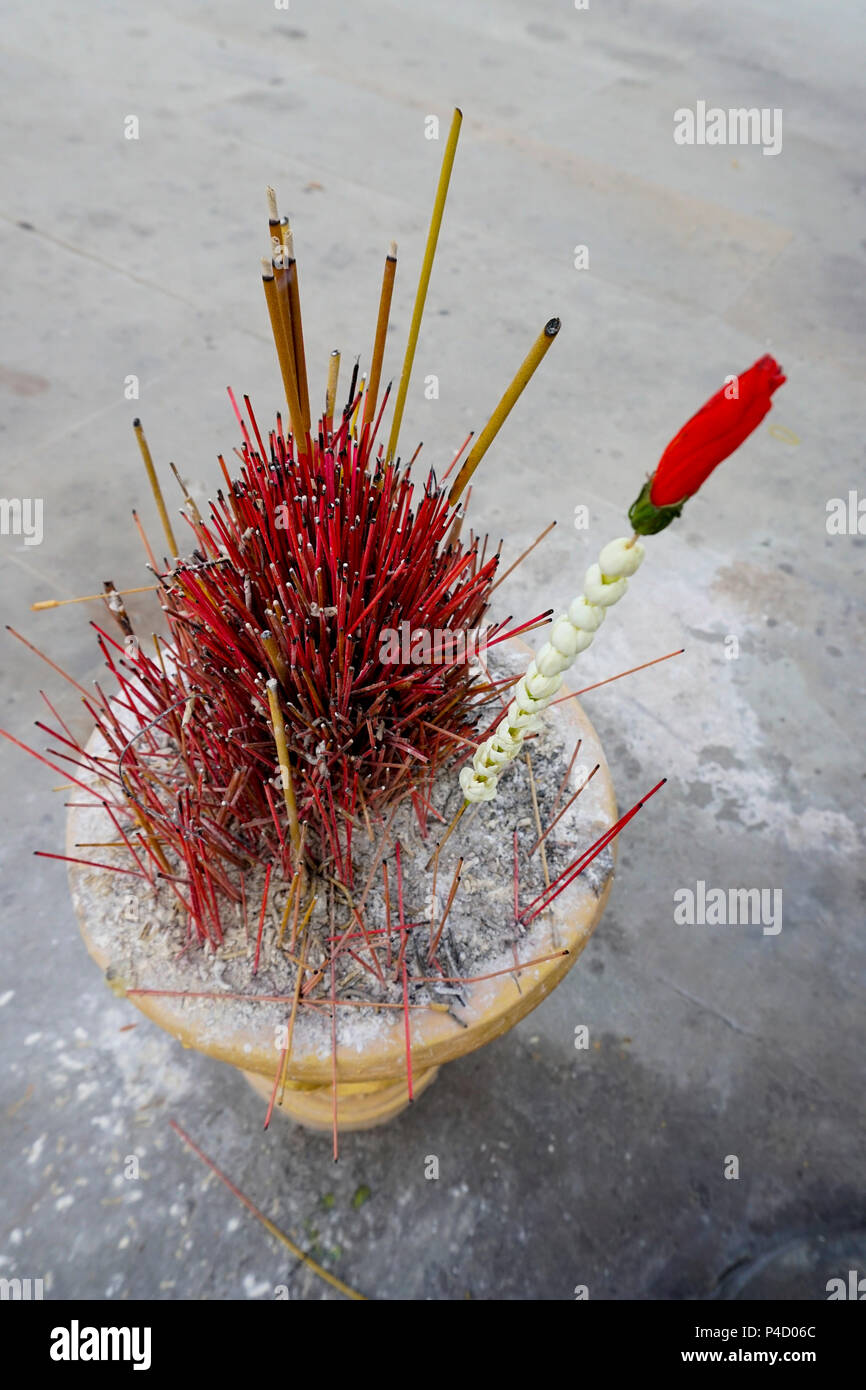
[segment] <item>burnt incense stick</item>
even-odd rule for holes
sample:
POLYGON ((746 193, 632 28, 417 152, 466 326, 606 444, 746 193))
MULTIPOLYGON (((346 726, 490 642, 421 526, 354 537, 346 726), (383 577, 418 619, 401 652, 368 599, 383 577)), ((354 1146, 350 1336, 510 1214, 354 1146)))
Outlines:
POLYGON ((281 778, 289 824, 290 836, 296 860, 296 869, 300 869, 301 842, 294 788, 282 712, 279 705, 276 678, 270 678, 266 684, 274 737, 277 749, 281 778))
POLYGON ((106 592, 59 600, 44 600, 31 604, 31 611, 42 611, 62 606, 97 600, 114 595, 125 596, 148 592, 154 592, 160 589, 161 585, 149 585, 119 590, 113 589, 106 594, 106 592))
POLYGON ((134 637, 134 633, 125 607, 112 580, 106 580, 103 584, 105 602, 108 609, 121 629, 124 637, 134 637))
POLYGON ((428 953, 428 961, 432 961, 435 956, 452 906, 461 880, 461 872, 464 861, 461 856, 456 864, 448 896, 441 920, 430 942, 428 953))
POLYGON ((283 250, 288 272, 287 284, 290 312, 293 350, 301 411, 305 431, 309 432, 311 423, 305 354, 299 291, 298 271, 297 262, 294 254, 293 235, 288 222, 283 233, 283 250))
POLYGON ((163 496, 151 455, 143 430, 140 419, 136 418, 133 422, 133 427, 169 548, 169 559, 175 559, 179 554, 179 550, 171 527, 163 496))
POLYGON ((529 749, 525 749, 525 758, 528 774, 534 819, 541 846, 541 855, 543 871, 546 884, 549 888, 550 881, 549 868, 543 838, 542 828, 532 761, 529 749))
POLYGON ((341 355, 339 349, 333 349, 330 355, 329 360, 325 405, 325 423, 328 430, 332 429, 339 375, 341 355))
POLYGON ((449 495, 451 506, 456 503, 514 405, 552 344, 562 325, 559 318, 551 318, 544 326, 471 450, 452 485, 449 495))
POLYGON ((299 403, 300 419, 302 423, 304 419, 295 346, 295 337, 292 322, 292 310, 289 289, 289 279, 290 275, 288 249, 282 245, 274 254, 272 260, 272 269, 280 312, 280 318, 285 349, 299 403))
POLYGON ((266 194, 268 209, 268 221, 269 237, 272 257, 282 244, 281 231, 281 225, 275 190, 269 185, 266 190, 266 194))
POLYGON ((292 1241, 231 1181, 174 1120, 169 1120, 170 1125, 181 1139, 206 1166, 251 1213, 265 1228, 270 1234, 284 1246, 303 1264, 319 1277, 350 1299, 358 1301, 366 1301, 366 1296, 349 1287, 320 1265, 292 1241))
POLYGON ((195 501, 182 478, 174 462, 170 462, 169 466, 182 491, 186 503, 192 516, 193 521, 199 526, 203 526, 203 519, 195 501))
POLYGON ((582 737, 578 736, 576 743, 567 767, 558 787, 550 813, 551 817, 555 814, 563 792, 567 784, 583 741, 582 737))
POLYGON ((503 574, 497 577, 496 581, 491 587, 490 593, 492 594, 495 590, 523 561, 549 533, 556 525, 556 520, 554 520, 539 534, 529 547, 526 548, 503 574))
POLYGON ((551 708, 557 704, 562 703, 577 696, 616 681, 628 675, 633 674, 684 653, 685 649, 679 649, 629 669, 579 690, 574 691, 551 702, 551 708))
POLYGON ((158 566, 141 521, 135 508, 131 510, 132 517, 148 559, 149 566, 153 572, 158 578, 158 566))
POLYGON ((288 683, 289 675, 288 665, 280 652, 273 634, 269 631, 264 631, 259 635, 263 647, 279 680, 284 686, 288 683))
POLYGON ((387 331, 397 263, 397 243, 392 241, 385 259, 378 313, 365 406, 364 417, 365 425, 372 425, 375 417, 387 331))
POLYGON ((366 382, 366 374, 362 374, 358 386, 358 392, 353 410, 351 416, 351 423, 350 427, 352 439, 357 441, 358 437, 358 425, 359 417, 363 418, 363 406, 365 394, 366 382))
POLYGON ((588 784, 599 770, 601 764, 597 763, 586 776, 584 780, 571 797, 542 833, 529 850, 529 858, 533 855, 538 847, 542 844, 558 822, 568 811, 588 784))
POLYGON ((278 294, 272 262, 262 258, 262 281, 287 403, 292 432, 299 452, 304 453, 305 433, 291 357, 278 294))
POLYGON ((392 460, 396 458, 400 430, 429 283, 462 121, 462 113, 459 108, 455 108, 444 152, 433 208, 410 327, 409 335, 395 404, 391 430, 386 451, 386 458, 392 460))

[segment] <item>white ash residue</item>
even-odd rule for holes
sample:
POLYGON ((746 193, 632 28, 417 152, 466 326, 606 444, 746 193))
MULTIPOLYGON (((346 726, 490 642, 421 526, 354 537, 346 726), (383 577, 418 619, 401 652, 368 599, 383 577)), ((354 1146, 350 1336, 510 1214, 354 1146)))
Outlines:
MULTIPOLYGON (((513 830, 518 830, 519 903, 523 910, 546 886, 542 853, 528 854, 538 836, 526 759, 519 760, 502 776, 496 801, 467 809, 440 854, 434 896, 432 859, 436 844, 464 800, 453 768, 435 781, 432 802, 442 819, 429 815, 425 841, 410 800, 400 809, 393 823, 387 860, 391 902, 390 970, 387 932, 371 937, 385 982, 379 980, 364 940, 351 940, 354 957, 343 951, 338 958, 337 997, 356 1001, 403 1004, 402 978, 396 978, 400 939, 394 841, 401 844, 405 922, 417 924, 406 932, 410 1003, 445 1006, 458 1023, 485 987, 410 982, 437 973, 427 960, 431 914, 435 929, 443 916, 458 859, 464 858, 461 879, 436 956, 444 976, 481 976, 536 957, 560 947, 555 921, 601 893, 614 867, 609 848, 526 930, 514 927, 513 830)), ((184 910, 165 882, 154 891, 141 879, 77 866, 72 871, 73 893, 93 944, 111 963, 108 974, 118 992, 133 988, 243 995, 236 1001, 188 998, 182 1006, 203 1032, 215 1035, 226 1027, 257 1033, 284 1025, 295 989, 297 966, 290 957, 291 914, 280 946, 278 937, 289 885, 274 873, 265 917, 258 973, 252 971, 265 871, 253 870, 245 878, 249 925, 245 936, 240 910, 224 898, 221 909, 224 940, 218 949, 190 944, 184 910), (252 996, 279 995, 282 1002, 268 1003, 252 996)), ((326 1007, 299 1009, 292 1050, 329 1055, 331 1043, 326 937, 334 931, 358 931, 344 892, 319 879, 312 885, 319 898, 308 925, 307 964, 326 967, 315 993, 326 1007)), ((611 825, 603 775, 598 773, 543 842, 551 881, 611 825)), ((528 742, 542 827, 547 825, 578 734, 562 710, 547 714, 541 734, 528 742)), ((385 928, 386 912, 381 864, 376 866, 382 833, 375 824, 372 844, 363 825, 353 833, 352 898, 358 904, 376 864, 362 913, 367 931, 385 928)), ((376 1038, 403 1024, 399 1010, 339 1007, 339 1046, 362 1050, 376 1038)), ((75 841, 112 841, 117 836, 101 806, 72 811, 75 841)), ((585 739, 558 804, 559 811, 602 755, 594 736, 585 739)), ((128 866, 130 856, 117 850, 70 850, 70 854, 128 866)), ((521 652, 497 654, 494 675, 510 674, 526 664, 521 652)), ((494 713, 491 705, 482 717, 482 729, 494 713)))

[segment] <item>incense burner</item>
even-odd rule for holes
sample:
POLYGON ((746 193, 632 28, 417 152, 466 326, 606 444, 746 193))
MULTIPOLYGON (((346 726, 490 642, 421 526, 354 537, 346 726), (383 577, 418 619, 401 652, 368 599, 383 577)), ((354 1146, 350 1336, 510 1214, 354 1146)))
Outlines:
MULTIPOLYGON (((185 503, 179 544, 140 419, 132 423, 167 545, 160 564, 136 510, 132 512, 154 579, 164 632, 149 646, 138 638, 122 599, 141 587, 38 603, 37 608, 105 600, 123 643, 93 623, 116 693, 75 685, 96 728, 89 746, 41 723, 64 747, 63 766, 28 750, 95 799, 71 807, 67 856, 76 906, 88 947, 114 987, 183 1043, 240 1068, 270 1104, 317 1128, 348 1129, 386 1120, 431 1083, 439 1066, 504 1032, 539 1003, 569 970, 600 917, 611 883, 615 837, 666 781, 662 778, 620 819, 597 736, 561 681, 627 589, 645 554, 640 538, 666 529, 718 465, 758 427, 785 377, 767 355, 717 393, 674 437, 628 513, 634 534, 607 543, 535 657, 513 639, 549 624, 552 606, 512 626, 486 620, 494 590, 550 531, 552 522, 502 575, 484 535, 464 530, 473 474, 561 329, 559 317, 546 322, 482 430, 418 479, 399 448, 402 420, 462 116, 457 109, 447 138, 386 445, 379 433, 392 385, 380 388, 397 262, 394 242, 385 259, 368 376, 355 361, 344 406, 338 404, 340 351, 329 358, 323 411, 312 410, 292 228, 268 189, 269 255, 262 260, 261 280, 286 406, 262 432, 249 397, 227 392, 242 440, 234 475, 218 454, 222 481, 205 517, 172 463, 185 503), (564 728, 596 763, 560 809, 579 745, 563 774, 554 757, 533 773, 531 758, 564 728), (465 854, 484 864, 489 902, 460 887, 465 854), (492 676, 486 661, 506 641, 523 666, 492 676), (557 705, 559 721, 539 717, 557 705)), ((624 676, 680 653, 631 666, 624 676)))
MULTIPOLYGON (((520 960, 543 958, 518 974, 506 971, 465 987, 466 1006, 449 1013, 437 1007, 411 1009, 408 1043, 402 1013, 395 1011, 391 1024, 362 1046, 337 1039, 334 1059, 297 1031, 280 1093, 274 1097, 280 1059, 278 1030, 285 1022, 286 1004, 241 999, 181 998, 172 993, 134 992, 140 978, 158 990, 168 964, 155 953, 145 968, 131 963, 119 924, 116 874, 77 864, 70 864, 71 892, 85 944, 112 988, 183 1045, 238 1068, 265 1101, 275 1099, 275 1108, 311 1130, 332 1131, 335 1111, 340 1131, 370 1128, 393 1118, 408 1105, 407 1058, 411 1058, 414 1099, 422 1094, 444 1064, 495 1040, 539 1005, 571 970, 603 914, 612 884, 615 842, 591 888, 582 883, 580 893, 567 892, 548 909, 531 944, 519 946, 520 960)), ((594 781, 593 827, 613 827, 617 818, 613 786, 597 734, 577 699, 563 703, 563 727, 571 741, 581 738, 584 760, 600 766, 594 781)), ((67 825, 68 855, 75 856, 77 843, 94 835, 93 810, 72 807, 67 825)), ((144 901, 148 890, 132 879, 126 905, 144 901)), ((146 922, 146 911, 133 914, 137 923, 146 922)), ((493 808, 483 808, 482 813, 493 819, 493 808)), ((580 768, 573 770, 572 781, 579 781, 580 768)), ((515 642, 521 661, 526 650, 515 642)))

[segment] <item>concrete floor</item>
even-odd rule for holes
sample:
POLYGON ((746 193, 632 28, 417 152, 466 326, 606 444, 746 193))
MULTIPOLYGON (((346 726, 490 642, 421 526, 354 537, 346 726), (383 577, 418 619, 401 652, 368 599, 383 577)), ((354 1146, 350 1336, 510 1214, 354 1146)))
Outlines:
MULTIPOLYGON (((670 784, 626 833, 609 911, 576 970, 548 1003, 500 1042, 451 1066, 412 1112, 382 1131, 347 1137, 335 1168, 325 1140, 282 1125, 262 1134, 260 1104, 237 1075, 170 1042, 107 991, 79 941, 61 864, 31 858, 32 849, 62 850, 63 812, 56 776, 2 745, 3 1275, 45 1279, 49 1297, 270 1299, 280 1284, 296 1299, 338 1296, 295 1264, 179 1142, 166 1122, 174 1116, 252 1199, 347 1281, 378 1298, 571 1299, 582 1284, 592 1299, 824 1298, 827 1278, 866 1268, 863 1150, 862 774, 854 699, 862 692, 864 536, 827 534, 826 502, 862 487, 864 330, 861 4, 796 0, 570 4, 291 1, 291 9, 221 0, 147 4, 8 0, 3 23, 2 249, 6 280, 2 391, 3 494, 44 499, 44 543, 0 535, 4 617, 85 682, 99 673, 86 610, 30 613, 32 601, 147 581, 129 515, 134 504, 157 532, 130 425, 141 413, 157 458, 208 488, 236 435, 223 387, 249 390, 262 416, 280 401, 258 276, 266 183, 274 183, 295 224, 310 360, 322 392, 328 350, 369 353, 383 250, 393 235, 402 249, 387 373, 398 371, 443 142, 424 139, 425 116, 466 113, 403 432, 438 466, 486 416, 544 320, 559 312, 564 330, 475 480, 473 515, 514 556, 555 516, 559 527, 498 594, 500 616, 567 602, 601 543, 625 530, 624 511, 670 436, 726 376, 772 350, 789 374, 769 421, 650 550, 642 573, 582 665, 586 683, 685 645, 685 656, 587 696, 625 806, 666 773, 670 784), (783 108, 783 152, 674 144, 673 111, 696 103, 783 108), (673 893, 694 884, 783 890, 783 929, 675 925, 673 893), (424 1180, 425 1156, 436 1154, 441 1179, 424 1180), (590 1026, 590 1049, 573 1048, 579 1023, 590 1026), (573 528, 577 505, 589 507, 589 531, 573 528), (589 270, 572 265, 577 244, 589 247, 589 270), (439 376, 439 400, 423 398, 428 374, 439 376), (139 117, 140 139, 123 138, 127 116, 139 117), (123 398, 130 374, 140 379, 139 401, 123 398), (739 1180, 724 1178, 727 1155, 739 1157, 739 1180), (140 1158, 140 1179, 123 1177, 130 1154, 140 1158)), ((74 694, 10 638, 3 643, 2 724, 35 744, 39 687, 81 728, 74 694)))

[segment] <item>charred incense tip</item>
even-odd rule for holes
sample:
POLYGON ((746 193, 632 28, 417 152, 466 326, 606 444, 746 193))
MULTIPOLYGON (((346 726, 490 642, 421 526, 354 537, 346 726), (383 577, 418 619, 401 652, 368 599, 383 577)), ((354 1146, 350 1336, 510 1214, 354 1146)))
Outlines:
POLYGON ((397 254, 397 243, 395 240, 391 240, 389 244, 388 257, 389 260, 396 260, 397 254))
POLYGON ((561 327, 561 320, 557 317, 553 317, 545 324, 544 332, 547 337, 555 337, 561 327))
POLYGON ((279 223, 279 217, 277 201, 275 190, 272 186, 267 186, 266 192, 269 222, 272 224, 279 223))
POLYGON ((262 256, 261 261, 261 272, 263 280, 267 281, 273 279, 273 265, 271 259, 262 256))

